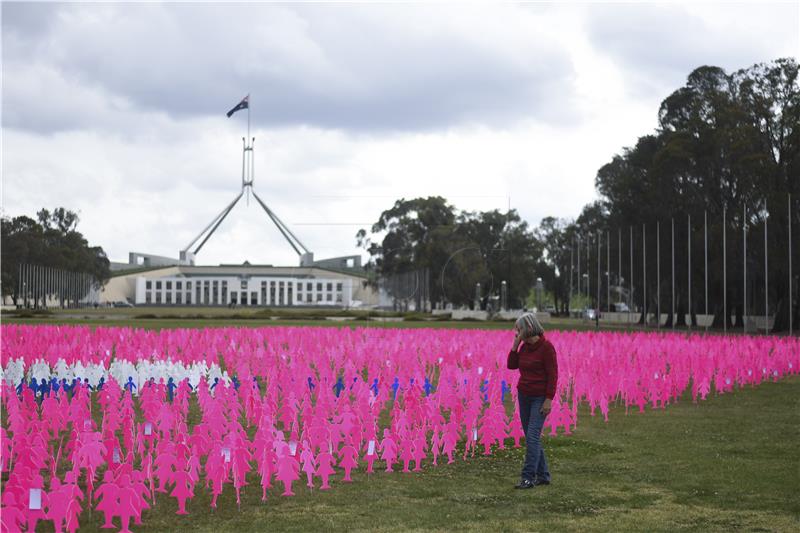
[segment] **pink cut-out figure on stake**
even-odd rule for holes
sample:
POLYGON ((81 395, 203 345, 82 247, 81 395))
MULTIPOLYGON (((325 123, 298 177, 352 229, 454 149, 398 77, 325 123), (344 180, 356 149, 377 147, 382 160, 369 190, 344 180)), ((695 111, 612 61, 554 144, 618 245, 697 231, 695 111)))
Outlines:
POLYGON ((397 445, 391 437, 389 430, 385 429, 383 434, 384 436, 381 442, 380 449, 381 447, 381 459, 386 462, 386 472, 393 472, 393 465, 397 459, 397 445))
POLYGON ((316 470, 317 475, 322 479, 322 484, 319 490, 330 490, 329 477, 336 472, 333 467, 335 465, 335 461, 333 457, 330 453, 323 451, 316 456, 318 466, 316 470))
POLYGON ((427 455, 426 450, 426 438, 423 430, 418 430, 412 441, 412 455, 415 461, 415 466, 414 471, 421 471, 422 467, 422 462, 427 455))
POLYGON ((365 458, 367 462, 367 468, 366 472, 370 474, 374 472, 373 467, 374 462, 378 458, 377 451, 377 445, 376 441, 374 437, 365 443, 365 458))
POLYGON ((129 526, 131 518, 135 517, 137 513, 138 503, 139 496, 131 485, 130 477, 124 473, 119 480, 119 487, 117 503, 117 508, 113 513, 120 517, 121 525, 121 529, 119 533, 130 533, 129 526))
POLYGON ((184 515, 188 514, 185 507, 186 505, 186 500, 194 497, 194 480, 191 475, 187 470, 179 468, 174 474, 173 478, 175 485, 170 495, 178 500, 178 509, 176 514, 180 515, 184 515))
POLYGON ((342 481, 347 482, 352 482, 351 475, 352 469, 358 467, 358 453, 354 446, 348 443, 340 449, 339 455, 340 459, 339 466, 344 469, 345 475, 342 481))
POLYGON ((313 489, 314 487, 313 478, 316 473, 315 466, 315 458, 312 451, 308 446, 307 441, 304 441, 303 449, 300 455, 300 459, 302 463, 302 471, 307 475, 307 487, 313 489))
POLYGON ((443 439, 443 454, 448 457, 448 464, 452 464, 454 461, 453 457, 459 436, 457 427, 452 421, 445 425, 443 439))
POLYGON ((3 508, 0 514, 0 532, 7 533, 14 533, 21 532, 25 526, 27 518, 25 514, 16 504, 15 498, 13 492, 8 492, 4 495, 3 508))
POLYGON ((103 479, 103 483, 95 490, 95 495, 98 499, 95 509, 104 513, 104 522, 101 528, 106 529, 113 529, 114 527, 112 520, 119 507, 119 494, 120 488, 114 481, 113 473, 110 469, 105 471, 103 479))
POLYGON ((401 449, 400 454, 400 458, 403 463, 403 467, 402 472, 406 473, 410 472, 409 468, 411 460, 414 458, 413 453, 413 440, 409 436, 401 437, 400 446, 401 449))
POLYGON ((284 489, 283 496, 293 496, 295 495, 292 490, 292 483, 299 478, 299 465, 295 457, 288 454, 288 450, 285 449, 286 453, 278 458, 277 463, 277 473, 275 477, 284 484, 284 489))
POLYGON ((431 448, 430 450, 433 456, 432 465, 437 466, 438 455, 440 454, 441 448, 441 444, 439 436, 440 433, 438 425, 433 430, 431 440, 431 448))

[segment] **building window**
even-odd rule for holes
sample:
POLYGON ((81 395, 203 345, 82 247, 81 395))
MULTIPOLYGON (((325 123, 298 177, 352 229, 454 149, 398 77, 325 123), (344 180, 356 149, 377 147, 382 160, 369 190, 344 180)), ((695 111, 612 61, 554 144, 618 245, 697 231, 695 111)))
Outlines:
POLYGON ((156 284, 156 290, 160 290, 162 287, 162 283, 161 281, 157 281, 156 284))
POLYGON ((172 282, 170 281, 166 281, 166 288, 167 290, 171 290, 172 288, 172 282))
POLYGON ((161 292, 156 292, 156 299, 155 303, 157 304, 161 304, 161 292))
POLYGON ((187 281, 186 284, 186 288, 187 290, 191 290, 192 288, 192 283, 191 281, 187 281))
POLYGON ((333 283, 329 282, 328 282, 326 286, 327 293, 328 292, 332 292, 333 290, 333 283))
POLYGON ((147 291, 145 294, 145 303, 150 304, 152 300, 152 295, 150 291, 147 291))
POLYGON ((176 281, 176 290, 182 290, 182 282, 180 281, 176 281))
POLYGON ((307 282, 306 285, 306 290, 308 291, 312 291, 313 283, 311 282, 307 282))
POLYGON ((257 293, 256 291, 252 291, 250 294, 250 305, 257 305, 257 293))
POLYGON ((175 303, 179 305, 183 304, 182 303, 183 292, 179 292, 177 293, 176 294, 176 299, 175 303))
POLYGON ((165 304, 171 304, 172 302, 172 294, 171 292, 167 292, 165 296, 166 296, 165 304))
POLYGON ((310 293, 306 293, 306 303, 312 303, 312 294, 310 293))
POLYGON ((186 295, 186 304, 189 305, 192 303, 192 294, 191 292, 187 292, 186 295))
POLYGON ((332 300, 332 292, 331 294, 330 292, 326 294, 326 301, 331 302, 332 300))
POLYGON ((152 283, 149 279, 147 282, 146 280, 146 288, 147 290, 151 290, 152 288, 152 283))
POLYGON ((248 286, 247 280, 242 280, 241 282, 240 289, 245 290, 249 287, 248 286))
POLYGON ((318 282, 317 285, 317 291, 320 292, 322 291, 322 286, 324 285, 320 282, 318 282))

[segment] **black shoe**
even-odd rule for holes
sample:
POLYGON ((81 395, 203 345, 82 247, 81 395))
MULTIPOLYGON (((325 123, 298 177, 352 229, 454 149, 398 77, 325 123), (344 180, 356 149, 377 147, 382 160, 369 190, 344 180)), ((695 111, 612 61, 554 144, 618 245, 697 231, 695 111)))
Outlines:
POLYGON ((514 487, 516 489, 529 489, 534 488, 535 485, 533 481, 526 479, 522 479, 519 484, 514 487))
POLYGON ((547 485, 551 484, 550 483, 550 481, 545 479, 539 479, 537 478, 533 483, 534 486, 547 485))

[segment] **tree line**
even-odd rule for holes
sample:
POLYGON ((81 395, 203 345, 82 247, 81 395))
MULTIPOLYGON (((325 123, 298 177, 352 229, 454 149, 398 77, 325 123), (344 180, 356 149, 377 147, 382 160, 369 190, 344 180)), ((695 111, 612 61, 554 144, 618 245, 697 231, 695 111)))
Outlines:
MULTIPOLYGON (((789 223, 794 228, 792 254, 793 272, 800 268, 800 213, 800 92, 797 61, 786 57, 729 73, 719 67, 701 66, 690 73, 684 86, 671 93, 658 108, 658 128, 615 156, 598 170, 595 181, 599 199, 584 207, 575 220, 546 217, 533 229, 515 211, 459 212, 441 197, 399 199, 369 230, 360 229, 356 242, 370 254, 369 266, 376 275, 388 275, 421 267, 432 269, 431 299, 461 305, 473 305, 476 284, 498 292, 501 280, 507 280, 510 307, 521 307, 539 277, 563 312, 576 290, 576 246, 601 239, 601 283, 605 284, 598 301, 595 293, 589 295, 595 307, 608 308, 606 285, 613 286, 617 297, 634 298, 637 306, 653 314, 659 301, 662 313, 668 313, 667 324, 684 325, 687 313, 694 324, 707 307, 715 316, 714 327, 732 326, 731 315, 740 327, 743 315, 763 315, 763 302, 769 302, 769 314, 775 314, 775 330, 788 330, 790 305, 795 331, 800 323, 799 276, 793 275, 793 294, 789 294, 789 223), (631 236, 636 251, 630 268, 631 236), (675 233, 674 271, 672 251, 673 226, 675 233), (673 270, 677 289, 672 302, 673 270), (705 267, 707 219, 708 263, 705 267), (708 279, 708 301, 705 297, 705 275, 708 279), (765 246, 770 266, 764 268, 765 246), (647 255, 641 254, 646 241, 647 255)), ((597 284, 591 271, 589 282, 597 284)))
POLYGON ((15 305, 20 296, 19 275, 20 266, 25 264, 87 274, 92 277, 95 288, 101 287, 110 277, 110 262, 101 246, 90 246, 86 238, 76 229, 80 218, 75 212, 60 207, 53 210, 42 209, 36 213, 36 220, 24 215, 15 217, 0 217, 0 242, 2 242, 0 269, 2 293, 3 297, 11 296, 15 305))

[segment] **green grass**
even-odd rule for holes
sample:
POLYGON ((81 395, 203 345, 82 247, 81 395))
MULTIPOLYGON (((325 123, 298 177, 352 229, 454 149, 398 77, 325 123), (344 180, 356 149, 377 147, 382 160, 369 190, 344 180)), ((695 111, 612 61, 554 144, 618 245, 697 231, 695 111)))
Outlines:
MULTIPOLYGON (((422 474, 356 473, 352 484, 342 483, 340 473, 332 478, 333 491, 310 491, 301 483, 294 483, 295 497, 280 497, 281 489, 273 488, 266 504, 260 501, 261 489, 254 475, 243 492, 241 509, 237 509, 232 485, 226 486, 216 511, 209 510, 210 495, 199 486, 188 505, 189 517, 176 516, 176 500, 159 494, 156 507, 144 513, 144 525, 134 531, 172 532, 271 531, 648 531, 800 531, 800 454, 800 376, 748 388, 693 404, 687 397, 663 410, 625 413, 624 407, 612 408, 608 424, 582 407, 578 426, 571 436, 545 437, 545 446, 553 478, 552 485, 525 491, 514 491, 525 448, 508 447, 488 458, 478 454, 472 459, 432 468, 426 460, 422 474)), ((101 513, 82 513, 80 531, 100 531, 101 513)), ((42 523, 36 531, 53 531, 42 523)))

